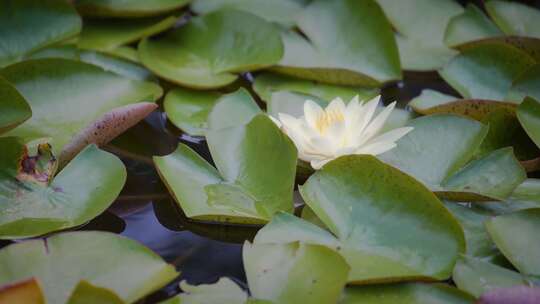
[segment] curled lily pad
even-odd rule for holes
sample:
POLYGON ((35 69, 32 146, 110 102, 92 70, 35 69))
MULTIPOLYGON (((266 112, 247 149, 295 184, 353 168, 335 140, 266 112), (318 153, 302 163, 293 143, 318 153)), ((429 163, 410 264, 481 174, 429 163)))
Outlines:
POLYGON ((126 171, 121 161, 116 157, 93 146, 86 148, 61 171, 55 176, 57 164, 47 145, 40 145, 37 155, 29 155, 26 147, 14 137, 0 138, 0 149, 6 153, 1 162, 0 186, 0 196, 4 205, 0 212, 0 238, 7 239, 37 236, 50 232, 80 225, 92 219, 104 211, 116 198, 120 192, 126 179, 126 171))
POLYGON ((292 211, 292 196, 296 167, 297 153, 293 143, 267 116, 259 114, 246 124, 217 130, 211 129, 206 135, 211 154, 219 172, 187 146, 180 145, 174 153, 164 157, 154 157, 155 164, 167 186, 186 215, 194 219, 226 222, 249 223, 262 223, 268 221, 274 213, 281 210, 292 211))
POLYGON ((115 75, 95 66, 77 61, 62 59, 37 59, 19 63, 0 70, 0 74, 10 81, 27 100, 33 111, 32 118, 5 134, 11 136, 19 136, 28 141, 45 137, 52 139, 53 153, 59 156, 63 164, 89 143, 102 143, 117 135, 143 118, 157 106, 151 102, 158 98, 162 92, 161 88, 154 83, 137 81, 115 75))
POLYGON ((515 102, 521 102, 524 98, 529 97, 540 101, 540 64, 536 64, 517 77, 513 82, 510 90, 507 97, 507 100, 511 100, 515 102))
POLYGON ((40 1, 42 0, 3 0, 1 5, 0 16, 0 60, 0 67, 6 66, 12 63, 19 61, 26 55, 32 52, 75 36, 81 31, 81 20, 76 11, 66 1, 60 0, 40 1))
POLYGON ((236 73, 259 69, 276 64, 282 57, 283 47, 278 28, 259 17, 244 12, 232 10, 224 10, 193 18, 185 25, 170 32, 159 38, 153 39, 144 39, 139 46, 139 57, 143 64, 158 75, 175 83, 188 87, 205 89, 221 87, 231 83, 237 79, 236 73))
POLYGON ((486 228, 495 243, 508 260, 523 274, 528 275, 540 276, 540 243, 536 241, 540 232, 540 209, 528 209, 497 216, 491 219, 486 222, 486 228))
POLYGON ((494 151, 479 159, 469 162, 484 139, 488 131, 487 127, 478 122, 457 116, 440 114, 421 117, 410 121, 407 125, 415 129, 397 142, 397 147, 381 155, 381 159, 420 180, 429 188, 436 192, 439 196, 459 201, 478 200, 482 201, 506 198, 527 176, 510 149, 502 149, 494 151))
POLYGON ((445 31, 444 40, 446 44, 452 47, 456 47, 469 42, 505 35, 476 5, 468 3, 464 12, 451 18, 445 31))
POLYGON ((523 4, 512 1, 503 1, 491 0, 486 3, 486 9, 488 13, 494 21, 505 33, 510 35, 527 36, 540 38, 540 10, 528 6, 523 4))
POLYGON ((128 303, 133 303, 149 293, 162 287, 178 275, 173 266, 167 264, 157 255, 148 249, 134 241, 111 233, 87 231, 88 232, 72 232, 55 235, 43 240, 39 239, 27 241, 10 245, 0 250, 0 284, 7 284, 31 277, 35 277, 42 285, 48 303, 67 303, 69 296, 82 279, 97 287, 106 288, 117 293, 120 298, 128 303))
POLYGON ((233 9, 242 10, 253 14, 272 22, 275 22, 287 27, 292 27, 295 23, 295 16, 302 11, 304 4, 308 1, 302 0, 275 0, 271 1, 261 0, 195 0, 191 6, 192 10, 199 14, 205 14, 219 10, 226 9, 233 9))
POLYGON ((15 87, 5 80, 4 78, 0 77, 0 134, 10 130, 22 123, 31 117, 32 112, 24 97, 17 91, 15 87))
POLYGON ((336 303, 346 283, 349 267, 343 258, 336 252, 329 248, 323 246, 298 243, 280 244, 250 244, 246 242, 243 248, 243 259, 248 283, 251 293, 254 298, 282 304, 292 304, 305 302, 317 304, 336 303))
POLYGON ((466 99, 479 99, 504 100, 508 93, 512 85, 512 81, 520 74, 536 63, 535 60, 527 54, 512 46, 501 43, 491 43, 489 44, 482 44, 465 50, 459 55, 453 58, 439 73, 446 82, 447 82, 455 89, 466 99))
POLYGON ((328 102, 337 97, 339 97, 347 101, 358 95, 361 100, 367 100, 372 98, 379 94, 378 89, 360 87, 329 85, 331 84, 318 83, 313 81, 301 79, 269 73, 264 73, 257 76, 253 85, 253 88, 263 101, 268 102, 271 100, 273 92, 288 92, 299 93, 316 97, 328 102))
POLYGON ((477 297, 490 290, 498 288, 524 285, 528 285, 527 279, 523 276, 516 272, 488 262, 484 261, 480 259, 467 256, 463 256, 457 263, 454 269, 453 275, 453 279, 457 286, 459 288, 477 297))
POLYGON ((44 296, 40 286, 37 280, 33 278, 26 280, 4 286, 0 286, 0 303, 23 304, 45 304, 44 296))
POLYGON ((87 49, 111 51, 123 45, 128 44, 153 35, 163 31, 171 27, 176 23, 178 18, 174 16, 164 18, 159 17, 155 18, 148 18, 132 20, 120 20, 116 19, 108 20, 86 20, 77 44, 80 48, 87 49))
POLYGON ((419 279, 426 280, 439 280, 448 278, 459 253, 465 251, 465 242, 462 229, 454 218, 431 192, 414 179, 370 156, 355 156, 342 157, 329 163, 310 177, 300 191, 306 203, 328 228, 330 232, 291 215, 279 214, 267 225, 260 230, 255 239, 255 243, 269 243, 299 241, 323 245, 333 248, 342 254, 350 266, 349 283, 364 283, 402 281, 419 279), (410 230, 416 231, 413 235, 410 230))
POLYGON ((312 2, 297 16, 297 25, 308 39, 294 32, 287 32, 282 35, 285 47, 284 55, 278 66, 273 68, 277 72, 302 78, 337 84, 352 85, 378 86, 384 82, 401 79, 401 72, 398 51, 391 27, 384 16, 383 12, 374 0, 363 1, 345 0, 329 1, 317 0, 312 2))
POLYGON ((474 300, 471 296, 455 288, 445 284, 433 284, 411 283, 395 284, 375 285, 350 287, 346 288, 341 299, 338 303, 341 304, 392 304, 396 303, 405 304, 472 304, 474 300))
POLYGON ((381 6, 389 20, 398 33, 396 39, 399 49, 401 63, 404 69, 409 70, 434 70, 441 67, 457 53, 453 50, 449 49, 444 43, 442 39, 447 25, 451 18, 463 12, 463 8, 456 2, 452 0, 403 0, 399 1, 387 0, 376 0, 381 6), (413 10, 409 9, 412 7, 416 8, 413 10))
POLYGON ((132 0, 127 3, 123 0, 73 0, 78 12, 85 16, 98 17, 141 17, 159 15, 181 8, 187 5, 192 0, 154 0, 150 1, 142 0, 132 0))

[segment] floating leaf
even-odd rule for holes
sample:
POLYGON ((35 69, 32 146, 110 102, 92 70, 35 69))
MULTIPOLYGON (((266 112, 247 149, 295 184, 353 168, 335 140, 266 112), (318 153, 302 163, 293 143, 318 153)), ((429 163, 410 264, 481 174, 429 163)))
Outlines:
POLYGON ((514 189, 513 193, 504 201, 496 202, 486 202, 480 206, 483 208, 499 214, 507 213, 525 209, 536 208, 540 208, 540 179, 528 178, 524 182, 514 189))
POLYGON ((210 150, 219 172, 189 148, 181 144, 174 153, 164 157, 154 157, 154 161, 164 181, 187 217, 200 220, 247 223, 260 223, 268 221, 274 213, 281 210, 292 211, 292 199, 297 157, 294 145, 287 136, 282 133, 272 121, 264 115, 256 115, 248 124, 217 130, 213 129, 206 134, 210 150))
POLYGON ((509 35, 526 36, 540 38, 540 10, 538 10, 520 3, 509 1, 502 1, 490 0, 485 5, 488 13, 503 32, 509 35))
POLYGON ((82 280, 76 286, 68 300, 66 304, 91 304, 95 303, 106 304, 125 304, 125 302, 114 292, 107 288, 95 286, 88 281, 82 280))
POLYGON ((522 274, 529 275, 540 276, 540 244, 537 240, 540 230, 540 209, 528 209, 497 216, 487 221, 486 226, 488 232, 497 246, 505 256, 522 274))
POLYGON ((476 5, 469 3, 462 14, 452 17, 449 22, 444 35, 444 40, 447 45, 453 47, 457 47, 463 44, 470 42, 504 35, 500 29, 486 16, 484 14, 476 5))
POLYGON ((410 121, 407 125, 415 129, 397 142, 397 147, 381 155, 381 159, 418 179, 440 196, 448 199, 461 201, 478 200, 482 201, 506 198, 527 176, 509 148, 494 151, 480 159, 469 162, 487 134, 488 128, 478 122, 457 116, 440 114, 421 117, 410 121))
POLYGON ((250 244, 246 242, 243 248, 243 258, 246 275, 252 296, 257 299, 267 300, 276 303, 284 304, 309 303, 317 304, 336 303, 346 283, 349 267, 343 258, 336 252, 329 248, 322 246, 297 243, 281 244, 250 244))
POLYGON ((401 75, 398 52, 390 25, 386 20, 383 12, 374 0, 361 1, 349 0, 339 0, 335 1, 315 0, 310 3, 297 18, 297 24, 299 28, 307 38, 293 32, 287 32, 282 35, 285 47, 285 52, 283 58, 277 67, 272 68, 277 72, 297 77, 330 83, 349 85, 377 86, 385 82, 400 79, 401 75))
POLYGON ((439 73, 443 79, 447 82, 462 95, 465 99, 475 99, 504 100, 510 89, 513 80, 520 74, 536 63, 529 55, 512 46, 501 43, 486 43, 469 48, 465 50, 459 55, 453 58, 439 73))
POLYGON ((457 263, 454 269, 453 279, 457 286, 459 288, 477 297, 490 290, 503 287, 526 285, 527 281, 523 276, 516 272, 476 258, 465 256, 463 256, 457 263))
POLYGON ((159 15, 181 8, 189 4, 190 0, 154 0, 150 1, 144 0, 130 0, 128 5, 124 0, 73 0, 78 12, 85 16, 98 17, 141 17, 159 15))
POLYGON ((480 304, 534 304, 540 302, 540 287, 516 286, 518 287, 502 288, 491 290, 482 295, 477 303, 480 304))
POLYGON ((27 100, 32 109, 33 114, 31 118, 6 134, 10 136, 19 136, 28 141, 45 137, 52 139, 53 153, 60 156, 61 162, 68 160, 60 152, 73 156, 77 152, 73 148, 83 148, 85 144, 96 142, 84 137, 84 133, 93 128, 94 139, 98 137, 100 143, 135 123, 134 120, 143 118, 148 111, 156 106, 141 101, 154 101, 161 95, 162 91, 160 87, 153 83, 136 81, 118 76, 93 65, 75 61, 62 59, 37 59, 19 63, 0 70, 0 74, 10 81, 27 100), (96 121, 107 122, 103 129, 96 121), (75 141, 82 141, 83 145, 76 145, 75 141), (70 144, 72 149, 65 150, 70 144))
POLYGON ((287 27, 292 27, 295 23, 295 17, 303 8, 305 0, 274 0, 272 1, 260 0, 195 0, 191 6, 192 10, 198 14, 205 14, 219 10, 228 9, 233 9, 245 11, 253 14, 272 22, 275 22, 287 27))
POLYGON ((169 32, 162 37, 155 39, 143 39, 139 45, 139 56, 144 65, 161 77, 184 86, 203 89, 222 87, 235 81, 237 77, 236 73, 259 69, 276 64, 282 56, 283 47, 277 27, 256 16, 240 11, 229 10, 219 11, 191 19, 186 25, 169 32))
POLYGON ((253 86, 253 88, 263 101, 268 103, 272 98, 272 94, 276 92, 288 92, 299 93, 316 97, 329 102, 335 98, 340 96, 344 101, 348 101, 358 95, 360 100, 368 100, 379 94, 379 89, 347 86, 340 86, 314 82, 314 81, 307 80, 269 73, 262 73, 256 77, 253 86))
POLYGON ((48 1, 36 0, 3 0, 1 5, 0 16, 0 60, 0 68, 16 62, 22 60, 24 56, 30 53, 53 44, 66 40, 77 35, 81 29, 81 20, 74 9, 66 1, 60 0, 52 0, 48 1))
POLYGON ((444 43, 442 39, 449 20, 453 17, 463 12, 463 8, 456 2, 452 0, 403 0, 399 1, 387 0, 376 0, 381 6, 389 20, 398 33, 396 39, 399 49, 400 57, 403 68, 407 70, 434 70, 441 67, 457 53, 453 50, 449 49, 444 43), (412 7, 416 8, 413 10, 409 9, 412 7), (423 13, 418 14, 419 11, 423 13))
POLYGON ((13 137, 0 138, 0 147, 4 154, 1 162, 0 183, 0 196, 3 206, 0 212, 0 238, 6 239, 30 237, 41 235, 50 232, 80 225, 92 219, 105 211, 118 195, 123 186, 126 179, 126 171, 121 161, 113 155, 98 149, 94 146, 90 146, 85 149, 55 177, 56 161, 44 144, 40 146, 37 155, 28 155, 26 147, 13 137))
POLYGON ((526 98, 540 100, 540 64, 536 64, 521 74, 513 81, 512 86, 506 98, 508 100, 516 102, 520 102, 526 98))
POLYGON ((58 234, 43 240, 39 239, 12 244, 0 250, 0 284, 7 284, 31 277, 35 277, 42 285, 48 303, 66 303, 70 294, 81 280, 87 281, 96 287, 104 287, 116 292, 121 299, 128 303, 133 303, 149 293, 162 287, 178 275, 173 266, 167 264, 157 255, 143 246, 132 240, 109 233, 85 231, 58 234))
MULTIPOLYGON (((113 50, 121 46, 138 41, 143 38, 151 36, 161 32, 171 27, 176 23, 178 18, 174 16, 164 18, 160 17, 130 20, 117 20, 119 19, 103 20, 99 19, 95 20, 86 20, 77 44, 80 48, 96 50, 113 50)), ((133 4, 128 5, 123 5, 128 7, 133 4)))
POLYGON ((37 280, 33 278, 26 280, 22 281, 5 286, 0 286, 0 303, 11 304, 46 304, 43 293, 39 284, 37 280))
POLYGON ((396 284, 374 285, 349 287, 345 289, 342 299, 337 303, 342 304, 392 304, 396 303, 405 304, 472 304, 474 300, 472 297, 462 292, 457 289, 445 284, 432 284, 410 283, 404 284, 396 284))
POLYGON ((255 243, 267 243, 299 241, 324 245, 335 249, 343 255, 351 267, 349 283, 388 282, 420 279, 425 280, 440 280, 448 278, 459 253, 465 251, 465 242, 462 230, 458 223, 433 194, 417 181, 371 156, 354 155, 340 158, 329 163, 310 177, 300 191, 307 204, 336 237, 321 228, 290 215, 278 213, 270 223, 260 230, 255 239, 255 243))
POLYGON ((263 113, 260 109, 249 93, 244 89, 242 88, 237 91, 223 96, 218 100, 208 115, 207 122, 209 129, 216 130, 247 124, 250 121, 258 114, 263 113))
MULTIPOLYGON (((241 289, 238 285, 228 278, 220 278, 215 284, 204 284, 196 286, 189 285, 184 280, 180 284, 183 293, 177 297, 180 299, 178 303, 187 304, 217 304, 221 303, 234 304, 242 304, 246 303, 248 297, 245 291, 241 289)), ((166 302, 162 304, 169 303, 170 302, 166 302)))
POLYGON ((32 116, 32 112, 24 97, 17 91, 15 87, 5 80, 4 78, 0 77, 0 134, 10 130, 27 120, 32 116))

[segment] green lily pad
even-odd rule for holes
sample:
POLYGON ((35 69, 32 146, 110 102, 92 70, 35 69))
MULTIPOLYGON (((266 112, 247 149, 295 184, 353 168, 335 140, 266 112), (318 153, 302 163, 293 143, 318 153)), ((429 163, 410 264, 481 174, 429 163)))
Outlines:
POLYGON ((504 149, 496 150, 480 158, 469 163, 487 134, 488 128, 481 123, 458 116, 438 114, 418 118, 410 121, 407 125, 415 129, 397 142, 397 147, 379 156, 385 162, 415 177, 440 196, 452 200, 464 201, 477 200, 482 201, 505 198, 526 178, 526 174, 514 156, 511 149, 504 149))
POLYGON ((445 205, 458 220, 464 230, 466 243, 466 253, 468 256, 480 258, 486 260, 491 260, 501 255, 485 229, 484 222, 492 216, 492 213, 478 208, 469 207, 453 202, 445 202, 445 205))
POLYGON ((501 43, 488 43, 469 48, 465 50, 459 55, 452 59, 439 73, 443 79, 447 82, 462 95, 465 99, 475 99, 504 100, 508 93, 512 85, 512 81, 520 74, 536 63, 533 58, 527 54, 512 46, 501 43))
POLYGON ((527 97, 536 99, 537 101, 540 100, 540 64, 537 64, 526 71, 519 76, 514 80, 511 88, 508 94, 507 99, 513 101, 520 102, 527 97))
POLYGON ((475 300, 469 295, 464 293, 457 289, 445 284, 433 284, 411 283, 397 284, 374 285, 349 287, 345 289, 342 299, 337 304, 392 304, 396 303, 405 304, 472 304, 475 300))
POLYGON ((24 98, 17 90, 14 86, 1 77, 0 78, 0 134, 9 131, 30 118, 32 115, 32 111, 24 98))
POLYGON ((143 39, 139 45, 139 56, 142 63, 159 76, 183 86, 203 89, 216 88, 228 85, 237 79, 236 73, 259 69, 275 64, 281 59, 283 51, 283 45, 279 35, 279 29, 274 25, 254 15, 239 11, 227 10, 212 13, 191 19, 186 25, 169 32, 162 37, 155 39, 143 39))
POLYGON ((416 112, 426 115, 431 113, 427 113, 427 110, 442 105, 458 100, 460 98, 450 95, 446 94, 430 89, 425 89, 421 91, 421 94, 415 97, 410 101, 408 105, 416 112))
POLYGON ((116 293, 111 290, 107 288, 95 286, 87 281, 81 280, 76 286, 68 300, 66 304, 92 304, 96 303, 105 304, 126 304, 116 293))
POLYGON ((293 208, 292 201, 297 155, 295 146, 266 115, 258 114, 246 124, 222 129, 211 129, 206 135, 211 154, 219 172, 187 146, 181 144, 174 153, 164 157, 154 157, 154 161, 161 176, 187 217, 200 220, 242 223, 262 223, 268 221, 275 212, 282 210, 291 212, 293 208))
POLYGON ((513 193, 504 201, 492 202, 487 202, 481 205, 481 207, 497 214, 503 214, 525 209, 540 208, 540 179, 528 178, 524 182, 514 189, 513 193))
MULTIPOLYGON (((104 50, 113 50, 119 47, 159 33, 173 26, 179 19, 175 16, 171 16, 164 18, 160 17, 129 20, 120 20, 116 19, 108 20, 85 20, 83 28, 77 44, 81 49, 104 50)), ((132 4, 124 6, 129 7, 132 4)))
POLYGON ((381 8, 372 0, 361 1, 349 0, 340 0, 334 1, 314 0, 297 16, 297 25, 308 39, 294 32, 285 32, 282 36, 285 47, 285 52, 283 58, 273 70, 280 73, 307 79, 330 83, 347 85, 378 86, 382 83, 399 79, 401 78, 399 55, 391 27, 387 21, 381 8))
POLYGON ((490 290, 497 288, 524 285, 528 285, 527 281, 523 276, 516 272, 479 259, 467 256, 463 256, 457 263, 454 269, 453 275, 453 279, 458 288, 476 297, 480 297, 484 293, 490 290))
POLYGON ((23 304, 46 304, 43 293, 39 284, 37 280, 33 278, 26 280, 4 286, 0 286, 0 303, 23 304))
POLYGON ((517 110, 517 116, 521 124, 527 133, 538 147, 540 147, 540 102, 537 101, 531 98, 526 98, 519 106, 517 110))
POLYGON ((291 27, 295 25, 295 16, 301 12, 307 0, 275 0, 271 1, 261 0, 195 0, 191 6, 191 9, 198 14, 207 14, 218 10, 231 9, 241 10, 258 16, 272 22, 275 22, 287 27, 291 27))
POLYGON ((247 90, 241 88, 235 92, 224 95, 218 99, 216 103, 209 113, 207 119, 208 128, 214 130, 223 129, 238 126, 249 123, 256 115, 262 113, 262 112, 247 90))
POLYGON ((0 16, 0 60, 0 68, 22 60, 25 55, 51 45, 76 36, 81 30, 81 19, 73 8, 66 1, 60 0, 40 1, 42 0, 3 0, 1 5, 0 16))
POLYGON ((469 42, 481 40, 492 37, 503 36, 504 34, 476 5, 468 3, 463 14, 452 17, 448 23, 444 36, 444 40, 447 45, 453 47, 458 47, 469 42))
POLYGON ((191 0, 154 0, 150 1, 144 0, 131 0, 127 3, 123 0, 75 0, 74 3, 78 11, 84 16, 99 17, 142 17, 160 15, 183 7, 189 4, 191 0))
POLYGON ((269 243, 299 241, 324 245, 335 249, 343 255, 351 267, 348 283, 364 283, 402 281, 419 279, 426 280, 440 280, 448 278, 459 253, 465 251, 465 240, 460 225, 432 193, 417 181, 371 156, 361 156, 355 155, 340 158, 329 163, 310 177, 300 191, 307 204, 335 236, 319 227, 291 215, 279 214, 267 225, 260 230, 255 239, 255 243, 269 243), (411 234, 411 229, 417 232, 411 234))
POLYGON ((314 82, 309 80, 301 79, 270 73, 262 73, 256 77, 253 86, 254 91, 260 96, 263 101, 268 103, 272 98, 272 94, 276 92, 288 92, 299 93, 316 97, 329 102, 335 98, 340 96, 344 101, 348 101, 358 95, 360 100, 368 100, 378 95, 379 89, 348 86, 340 86, 314 82))
POLYGON ((398 1, 388 0, 376 0, 381 6, 390 22, 398 33, 396 39, 399 49, 401 63, 404 69, 422 71, 439 69, 458 52, 448 48, 442 40, 448 23, 451 18, 463 12, 463 8, 456 2, 452 0, 402 0, 398 1))
POLYGON ((523 4, 512 1, 501 1, 489 0, 485 5, 488 13, 503 32, 509 35, 526 36, 540 38, 540 10, 528 6, 523 4))
MULTIPOLYGON (((182 294, 178 296, 179 301, 176 303, 188 304, 217 304, 221 303, 234 304, 242 304, 246 303, 248 297, 245 291, 241 289, 238 285, 228 278, 220 278, 215 284, 203 284, 196 286, 189 285, 184 280, 179 284, 183 292, 182 294)), ((167 303, 174 303, 176 302, 164 302, 167 303)))
POLYGON ((486 228, 495 243, 504 255, 522 274, 529 275, 540 276, 540 244, 537 240, 540 230, 540 209, 528 209, 497 216, 491 219, 486 222, 486 228))
POLYGON ((246 275, 251 294, 254 298, 282 304, 310 303, 317 304, 336 303, 346 283, 349 267, 341 255, 329 248, 323 246, 298 243, 280 244, 252 244, 245 242, 243 249, 243 258, 246 275))
POLYGON ((145 101, 154 101, 163 93, 160 87, 154 83, 137 81, 115 75, 95 66, 77 61, 62 59, 37 59, 19 63, 0 70, 0 75, 10 81, 27 100, 33 111, 32 117, 24 123, 4 135, 19 136, 28 141, 41 138, 52 138, 53 154, 58 155, 63 164, 89 143, 102 143, 106 142, 145 117, 150 112, 155 109, 156 105, 145 101))
POLYGON ((105 287, 117 293, 119 297, 128 303, 133 303, 149 293, 162 287, 178 275, 173 266, 167 264, 155 253, 134 241, 111 233, 89 231, 64 233, 52 236, 44 240, 38 239, 10 245, 0 250, 0 284, 7 284, 31 277, 35 277, 42 285, 48 303, 66 303, 71 293, 82 279, 97 287, 105 287))
POLYGON ((8 153, 2 158, 0 180, 0 196, 4 205, 0 212, 0 238, 5 239, 22 238, 42 235, 46 233, 80 225, 92 219, 105 211, 116 198, 120 192, 126 179, 126 171, 121 161, 111 154, 100 150, 94 146, 90 146, 84 150, 63 169, 58 175, 54 177, 57 163, 46 145, 40 145, 37 155, 28 155, 27 148, 17 139, 12 137, 0 138, 0 149, 8 153))

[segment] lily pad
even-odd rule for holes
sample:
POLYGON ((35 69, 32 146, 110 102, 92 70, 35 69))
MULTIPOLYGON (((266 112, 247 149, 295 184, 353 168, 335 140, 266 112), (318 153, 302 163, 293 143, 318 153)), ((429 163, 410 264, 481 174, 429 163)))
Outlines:
POLYGON ((444 33, 448 23, 451 18, 463 12, 463 8, 456 2, 452 0, 402 0, 398 1, 388 0, 376 0, 381 6, 389 20, 398 33, 396 39, 399 49, 401 62, 404 69, 422 71, 439 69, 456 54, 456 51, 449 49, 443 42, 444 33))
POLYGON ((461 201, 478 200, 482 201, 505 198, 526 178, 526 174, 513 154, 511 149, 504 149, 496 150, 479 159, 469 162, 487 134, 488 128, 481 123, 454 115, 447 115, 437 114, 418 118, 411 121, 407 124, 415 129, 397 142, 397 147, 381 155, 381 159, 418 179, 441 197, 461 201))
POLYGON ((505 304, 509 303, 530 304, 534 304, 540 302, 540 287, 517 286, 515 287, 502 288, 491 290, 487 292, 481 296, 477 303, 480 304, 505 304))
POLYGON ((440 280, 448 278, 459 253, 465 251, 465 239, 460 225, 433 194, 416 180, 370 156, 355 155, 342 157, 329 163, 309 178, 300 191, 306 203, 330 230, 333 234, 314 225, 291 215, 279 214, 267 225, 260 230, 255 239, 255 243, 267 243, 299 241, 323 245, 333 248, 342 254, 350 266, 349 283, 367 283, 415 280, 440 280), (410 230, 416 231, 413 235, 410 230))
POLYGON ((457 286, 459 288, 476 297, 480 297, 483 293, 496 288, 516 286, 524 285, 528 285, 526 278, 516 272, 499 266, 473 257, 463 256, 457 263, 454 269, 453 279, 457 286))
POLYGON ((246 124, 207 132, 207 139, 210 150, 219 172, 187 146, 181 144, 174 153, 164 157, 154 157, 154 161, 161 176, 187 217, 200 220, 242 223, 262 223, 268 221, 275 212, 282 210, 291 212, 293 208, 292 197, 296 167, 297 153, 293 143, 278 128, 267 116, 259 114, 246 124))
POLYGON ((360 100, 368 100, 379 95, 379 89, 349 86, 341 86, 326 84, 308 80, 295 78, 271 73, 262 73, 255 78, 253 88, 263 101, 268 103, 271 99, 274 92, 288 92, 299 93, 316 97, 329 102, 335 98, 340 96, 344 101, 348 101, 358 95, 360 100))
POLYGON ((540 208, 540 179, 529 178, 527 179, 515 189, 511 195, 505 201, 493 202, 487 202, 481 205, 482 208, 500 214, 508 213, 525 209, 540 208))
POLYGON ((233 9, 245 11, 265 19, 271 22, 275 22, 287 27, 292 27, 295 23, 295 16, 301 12, 307 0, 275 0, 271 1, 261 0, 196 0, 191 4, 191 9, 198 14, 205 14, 219 10, 228 9, 233 9))
POLYGON ((29 155, 26 147, 14 137, 0 138, 0 148, 8 154, 2 157, 0 180, 1 187, 0 196, 4 205, 0 212, 0 238, 8 239, 38 236, 50 232, 80 225, 92 219, 105 211, 116 198, 120 192, 126 179, 126 171, 121 161, 113 155, 98 149, 94 146, 90 146, 84 150, 57 175, 55 173, 57 164, 47 145, 40 145, 37 155, 29 155))
POLYGON ((528 275, 540 276, 540 244, 537 240, 540 230, 540 209, 528 209, 497 216, 491 219, 486 222, 486 228, 495 243, 508 260, 523 274, 528 275))
POLYGON ((10 130, 27 120, 32 116, 32 112, 24 97, 18 92, 16 88, 4 79, 5 78, 0 77, 0 134, 10 130))
POLYGON ((469 42, 476 41, 492 37, 503 36, 504 34, 476 5, 469 3, 462 14, 452 17, 448 23, 444 36, 444 40, 447 45, 453 47, 459 47, 459 46, 469 42))
POLYGON ((323 246, 297 243, 281 244, 252 244, 245 242, 243 249, 243 258, 246 275, 251 294, 255 298, 281 304, 311 303, 316 304, 336 303, 346 283, 349 267, 341 255, 329 248, 323 246))
POLYGON ((508 100, 514 101, 519 103, 520 102, 527 97, 536 99, 537 101, 540 100, 540 63, 530 68, 520 75, 513 81, 512 86, 508 94, 507 99, 508 100))
POLYGON ((208 128, 214 130, 223 129, 238 126, 249 123, 256 115, 262 113, 260 109, 247 90, 242 88, 237 91, 229 94, 224 95, 218 99, 215 105, 209 113, 207 120, 208 128))
POLYGON ((145 101, 154 101, 163 93, 160 87, 154 83, 137 81, 115 75, 95 66, 77 61, 62 59, 37 59, 19 63, 0 70, 0 75, 10 81, 27 100, 33 111, 32 117, 24 123, 4 135, 18 136, 28 141, 41 138, 52 138, 53 153, 58 156, 63 164, 89 143, 104 143, 145 117, 150 112, 155 109, 156 105, 145 101))
POLYGON ((37 280, 33 278, 26 280, 5 286, 0 286, 0 303, 11 304, 46 304, 43 293, 39 284, 37 280))
POLYGON ((475 99, 504 100, 508 93, 512 85, 512 81, 520 74, 536 63, 535 60, 527 54, 512 46, 501 43, 486 43, 469 48, 465 50, 459 55, 452 59, 439 73, 443 79, 447 82, 462 95, 465 99, 475 99))
POLYGON ((31 277, 35 277, 42 285, 48 303, 66 303, 71 293, 79 282, 85 280, 97 287, 107 288, 117 293, 121 299, 128 303, 133 303, 149 293, 162 287, 178 275, 173 266, 167 264, 157 255, 148 249, 134 241, 111 233, 87 231, 64 233, 55 235, 43 240, 39 239, 12 244, 0 250, 0 284, 7 284, 31 277))
MULTIPOLYGON (((245 291, 241 289, 238 285, 228 278, 220 278, 215 284, 203 284, 196 286, 189 285, 184 280, 180 284, 183 293, 176 298, 180 299, 177 303, 188 304, 217 304, 221 303, 234 304, 243 304, 247 302, 248 297, 245 291)), ((170 303, 175 303, 170 301, 161 304, 170 303)))
POLYGON ((399 55, 391 27, 387 21, 381 8, 372 0, 361 1, 349 0, 340 0, 334 1, 314 0, 297 16, 297 26, 308 39, 294 32, 285 32, 282 37, 285 45, 285 53, 278 66, 273 68, 276 72, 307 79, 330 83, 348 85, 377 86, 385 82, 396 80, 401 78, 399 55))
POLYGON ((489 0, 485 5, 488 13, 503 32, 509 35, 527 36, 540 38, 540 10, 528 6, 523 4, 512 1, 503 1, 489 0))
POLYGON ((167 33, 162 37, 154 39, 143 39, 139 45, 139 57, 143 64, 158 75, 177 84, 189 87, 202 89, 217 88, 230 84, 237 79, 236 73, 260 69, 275 64, 282 58, 283 46, 277 27, 261 18, 244 12, 232 10, 224 10, 193 18, 185 25, 167 33))
POLYGON ((142 17, 160 15, 183 7, 189 4, 191 0, 154 0, 150 1, 144 0, 130 0, 128 4, 123 0, 73 0, 78 12, 85 16, 98 17, 142 17))
POLYGON ((66 304, 91 304, 95 303, 106 304, 125 304, 125 302, 114 292, 107 288, 95 286, 87 281, 81 280, 77 285, 73 291, 66 304))
POLYGON ((475 301, 471 296, 455 288, 445 284, 433 284, 412 283, 396 284, 374 285, 349 287, 345 289, 342 299, 337 304, 392 304, 396 303, 405 304, 471 304, 475 301))
MULTIPOLYGON (((159 33, 173 26, 179 19, 175 16, 171 16, 165 18, 159 17, 129 20, 116 19, 106 20, 85 20, 83 28, 77 44, 80 48, 104 51, 114 50, 119 47, 159 33)), ((123 5, 126 7, 132 6, 131 2, 130 5, 123 5)))
POLYGON ((22 60, 25 55, 51 45, 76 36, 81 30, 81 19, 71 5, 62 0, 52 0, 48 1, 34 0, 3 0, 0 12, 0 56, 0 68, 22 60))

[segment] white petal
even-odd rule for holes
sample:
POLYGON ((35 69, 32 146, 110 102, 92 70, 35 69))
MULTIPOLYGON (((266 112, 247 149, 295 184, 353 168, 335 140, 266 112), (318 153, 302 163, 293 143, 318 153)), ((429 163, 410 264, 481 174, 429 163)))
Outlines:
POLYGON ((397 102, 393 102, 374 118, 365 129, 358 144, 361 145, 368 141, 380 131, 384 125, 384 124, 395 107, 396 103, 397 102))
POLYGON ((397 146, 395 143, 391 142, 379 142, 367 145, 360 148, 356 151, 356 154, 363 154, 378 155, 388 151, 396 147, 397 146))
POLYGON ((369 141, 367 142, 370 144, 378 142, 395 142, 410 132, 415 128, 412 127, 404 127, 400 128, 394 129, 393 130, 383 133, 383 134, 376 137, 369 141))
POLYGON ((282 123, 277 119, 270 115, 268 115, 268 116, 273 123, 274 121, 274 125, 275 123, 277 127, 280 128, 282 127, 282 123))
POLYGON ((338 98, 334 98, 326 108, 325 110, 327 113, 334 112, 344 114, 346 107, 343 101, 340 97, 336 97, 338 98))
POLYGON ((304 112, 305 120, 311 128, 316 128, 316 123, 318 119, 321 115, 324 115, 324 111, 318 104, 311 100, 306 100, 304 104, 304 112))
POLYGON ((360 116, 358 122, 357 130, 358 134, 363 133, 365 129, 371 120, 376 110, 380 100, 380 96, 378 96, 365 103, 362 107, 361 115, 360 116))
POLYGON ((334 159, 335 158, 328 158, 330 159, 318 160, 314 160, 310 162, 311 165, 313 169, 317 170, 321 169, 324 165, 334 159))

